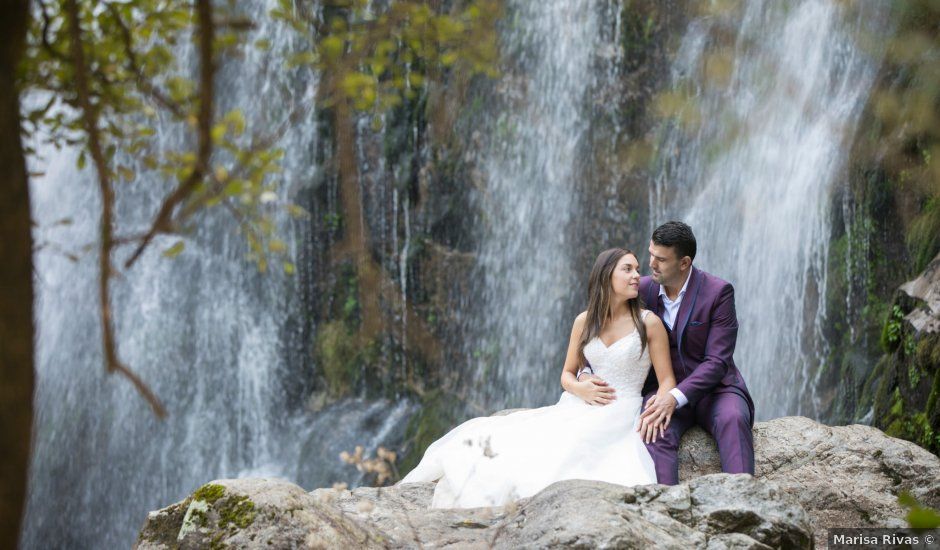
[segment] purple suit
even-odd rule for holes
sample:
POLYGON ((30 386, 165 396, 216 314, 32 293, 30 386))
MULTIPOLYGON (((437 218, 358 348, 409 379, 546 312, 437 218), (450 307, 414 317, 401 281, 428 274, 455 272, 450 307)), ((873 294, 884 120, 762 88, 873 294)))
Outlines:
MULTIPOLYGON (((671 357, 678 388, 688 399, 688 404, 676 410, 664 437, 647 446, 655 464, 659 483, 671 485, 678 483, 678 444, 685 431, 697 423, 716 438, 723 471, 731 473, 754 473, 752 429, 754 416, 754 404, 741 375, 733 361, 738 326, 735 311, 733 286, 729 283, 692 266, 687 287, 671 331, 664 322, 669 338, 671 357)), ((648 309, 662 317, 665 308, 659 295, 660 285, 646 275, 640 279, 639 294, 648 309)), ((642 391, 648 399, 659 387, 652 369, 642 391)))

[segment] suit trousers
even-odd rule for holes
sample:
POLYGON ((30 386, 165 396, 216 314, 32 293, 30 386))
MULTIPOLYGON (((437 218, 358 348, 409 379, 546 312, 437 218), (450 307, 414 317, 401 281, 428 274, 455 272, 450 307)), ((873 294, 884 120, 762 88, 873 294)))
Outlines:
POLYGON ((745 398, 735 392, 720 392, 707 395, 694 405, 688 404, 675 411, 663 437, 657 437, 656 441, 646 445, 654 461, 658 483, 668 485, 678 484, 678 447, 683 434, 694 425, 698 424, 716 440, 721 462, 722 471, 728 473, 743 473, 754 474, 753 436, 752 431, 753 420, 745 398))

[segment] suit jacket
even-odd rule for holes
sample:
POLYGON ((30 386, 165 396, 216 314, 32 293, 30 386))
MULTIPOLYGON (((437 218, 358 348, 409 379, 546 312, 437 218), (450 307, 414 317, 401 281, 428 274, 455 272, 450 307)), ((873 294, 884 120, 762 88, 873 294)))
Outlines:
MULTIPOLYGON (((689 400, 688 406, 694 407, 704 396, 713 393, 731 392, 739 394, 746 400, 753 420, 754 416, 754 404, 744 381, 733 360, 738 326, 734 301, 734 290, 730 283, 693 266, 687 288, 681 303, 670 335, 672 362, 678 388, 689 400)), ((659 295, 660 285, 647 275, 640 279, 639 294, 646 307, 662 318, 665 308, 659 295)), ((652 369, 643 390, 644 395, 654 391, 658 386, 655 374, 652 369)))

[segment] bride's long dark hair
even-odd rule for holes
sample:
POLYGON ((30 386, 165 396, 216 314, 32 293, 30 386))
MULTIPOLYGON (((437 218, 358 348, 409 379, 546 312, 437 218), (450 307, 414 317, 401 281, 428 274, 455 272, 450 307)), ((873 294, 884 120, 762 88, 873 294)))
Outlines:
MULTIPOLYGON (((588 289, 588 303, 585 322, 580 339, 578 348, 580 366, 584 367, 587 363, 584 353, 584 347, 595 337, 599 335, 603 327, 611 320, 611 297, 612 293, 611 280, 613 271, 621 258, 629 254, 638 257, 631 250, 619 248, 613 248, 601 252, 597 258, 590 274, 588 289)), ((641 298, 638 296, 627 301, 627 306, 641 340, 641 357, 647 346, 647 336, 645 326, 641 321, 640 314, 642 307, 641 298)))

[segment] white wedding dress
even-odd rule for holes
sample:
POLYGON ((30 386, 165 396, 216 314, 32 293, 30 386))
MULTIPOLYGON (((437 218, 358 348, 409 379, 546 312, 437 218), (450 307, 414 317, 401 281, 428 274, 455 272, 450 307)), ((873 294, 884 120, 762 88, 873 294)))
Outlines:
POLYGON ((636 429, 642 401, 641 391, 651 365, 647 349, 640 355, 641 344, 639 334, 635 331, 607 347, 596 337, 585 346, 584 352, 595 373, 615 388, 617 399, 606 406, 593 406, 565 391, 555 405, 521 411, 502 416, 473 418, 458 426, 429 446, 420 462, 400 483, 437 481, 431 508, 462 508, 504 505, 514 500, 533 495, 556 481, 571 479, 598 480, 627 486, 657 483, 653 461, 636 429))

